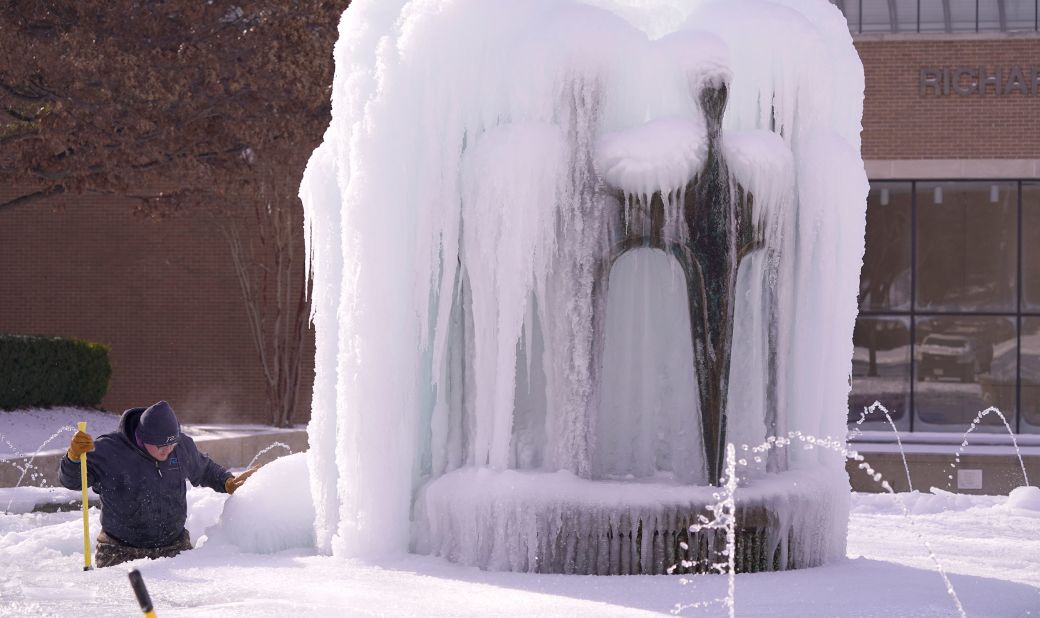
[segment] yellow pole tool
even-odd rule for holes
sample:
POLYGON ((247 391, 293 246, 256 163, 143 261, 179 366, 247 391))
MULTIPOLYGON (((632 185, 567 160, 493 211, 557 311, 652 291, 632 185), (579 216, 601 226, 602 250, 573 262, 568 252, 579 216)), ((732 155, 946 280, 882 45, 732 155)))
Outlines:
MULTIPOLYGON (((87 470, 87 454, 83 452, 80 456, 81 485, 82 497, 83 529, 84 553, 84 571, 92 570, 91 559, 91 549, 89 532, 89 528, 87 470)), ((78 430, 82 432, 86 432, 86 422, 77 422, 78 430)))

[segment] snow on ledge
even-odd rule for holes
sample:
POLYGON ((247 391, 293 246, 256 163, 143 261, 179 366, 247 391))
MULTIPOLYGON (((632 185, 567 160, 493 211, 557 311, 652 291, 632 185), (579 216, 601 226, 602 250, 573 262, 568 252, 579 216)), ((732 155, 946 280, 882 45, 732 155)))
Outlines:
MULTIPOLYGON (((683 485, 665 478, 648 481, 584 480, 568 472, 533 472, 469 467, 452 471, 425 484, 414 506, 413 551, 446 557, 455 562, 492 570, 553 573, 643 574, 660 573, 676 558, 663 543, 720 500, 719 487, 683 485)), ((761 526, 766 548, 784 546, 789 565, 812 566, 843 556, 845 540, 840 513, 847 512, 848 488, 845 472, 816 468, 780 473, 749 481, 735 496, 739 519, 742 511, 751 526, 761 526)))
MULTIPOLYGON (((564 470, 553 472, 508 470, 496 471, 489 468, 465 467, 448 473, 429 482, 424 490, 427 494, 442 493, 458 505, 464 502, 493 502, 501 499, 523 505, 533 505, 541 503, 566 504, 591 508, 660 508, 666 505, 713 504, 717 502, 718 487, 687 485, 666 477, 650 479, 615 480, 586 480, 564 470)), ((741 502, 756 502, 795 491, 799 487, 807 491, 819 482, 822 471, 814 469, 809 471, 792 470, 742 482, 735 497, 741 502)))
POLYGON ((703 119, 667 118, 652 121, 637 127, 607 134, 600 139, 595 158, 596 171, 610 185, 632 195, 648 196, 659 190, 664 194, 681 189, 703 168, 707 158, 707 143, 706 130, 703 119))
MULTIPOLYGON (((931 444, 959 446, 963 438, 963 431, 947 432, 932 432, 917 431, 913 432, 899 432, 899 438, 903 444, 931 444)), ((849 436, 848 441, 852 444, 885 443, 896 443, 896 434, 890 430, 865 430, 849 436)), ((1011 445, 1011 437, 1003 430, 998 433, 986 433, 978 430, 969 435, 969 443, 977 445, 1011 445)), ((1040 434, 1015 434, 1015 439, 1020 446, 1040 446, 1040 434)))
POLYGON ((722 145, 727 166, 734 179, 755 197, 755 203, 761 208, 774 208, 783 200, 791 198, 794 187, 794 161, 792 152, 781 136, 774 132, 762 129, 752 129, 740 131, 723 131, 722 145))
MULTIPOLYGON (((868 430, 850 433, 847 439, 850 446, 863 453, 899 453, 901 448, 905 454, 951 456, 958 451, 965 438, 963 431, 949 432, 899 432, 901 444, 897 442, 895 433, 889 430, 868 430)), ((972 455, 1007 456, 1016 456, 1016 451, 1010 435, 1003 431, 996 433, 976 431, 967 436, 968 445, 963 448, 963 454, 972 455)), ((1040 457, 1040 435, 1026 434, 1015 434, 1015 442, 1018 446, 1018 452, 1024 457, 1040 457)))
POLYGON ((696 30, 679 30, 654 42, 658 50, 686 71, 690 88, 699 91, 706 87, 717 88, 732 81, 729 49, 721 38, 711 32, 696 30))

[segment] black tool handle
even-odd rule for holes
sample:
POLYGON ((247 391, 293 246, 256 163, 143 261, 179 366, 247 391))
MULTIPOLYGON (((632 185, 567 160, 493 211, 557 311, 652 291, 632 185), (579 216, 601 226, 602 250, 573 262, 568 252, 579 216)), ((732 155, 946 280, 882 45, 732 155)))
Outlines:
POLYGON ((141 574, 137 569, 133 569, 128 574, 130 582, 136 597, 140 605, 142 611, 146 613, 153 611, 152 603, 141 574))

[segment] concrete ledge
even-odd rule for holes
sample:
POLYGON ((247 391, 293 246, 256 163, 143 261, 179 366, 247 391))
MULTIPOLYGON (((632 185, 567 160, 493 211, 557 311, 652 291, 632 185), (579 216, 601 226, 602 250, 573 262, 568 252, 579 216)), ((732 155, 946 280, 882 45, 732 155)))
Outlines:
POLYGON ((881 32, 852 33, 853 43, 892 42, 919 43, 927 43, 943 41, 947 42, 982 41, 998 41, 1005 42, 1027 40, 1040 40, 1040 33, 1032 31, 1022 31, 1000 32, 993 31, 989 32, 903 32, 899 33, 881 32))
POLYGON ((235 433, 234 429, 210 426, 197 426, 189 431, 200 451, 209 455, 211 459, 229 468, 247 467, 255 458, 256 463, 266 463, 284 455, 305 451, 308 447, 307 433, 304 428, 285 430, 264 427, 261 431, 248 433, 235 433), (260 455, 264 449, 270 449, 260 455))
POLYGON ((865 168, 869 180, 946 180, 969 179, 994 180, 1009 179, 1040 179, 1040 159, 895 159, 893 160, 864 160, 865 168))
MULTIPOLYGON (((907 452, 906 457, 912 483, 915 490, 926 492, 932 487, 967 494, 1005 495, 1015 488, 1023 484, 1022 468, 1017 457, 1010 448, 999 454, 962 454, 958 466, 954 468, 956 445, 950 445, 948 454, 931 452, 907 452)), ((880 472, 896 492, 910 491, 901 454, 886 448, 872 451, 869 445, 853 445, 875 471, 880 472)), ((877 493, 885 490, 859 467, 859 462, 849 460, 846 465, 853 491, 877 493)), ((1040 455, 1029 449, 1021 455, 1031 484, 1036 485, 1040 480, 1040 455)))
MULTIPOLYGON (((230 468, 243 468, 256 458, 256 463, 265 463, 287 454, 305 451, 308 447, 307 434, 305 428, 283 429, 260 426, 188 426, 183 430, 194 439, 199 450, 221 465, 230 468), (258 458, 257 454, 269 447, 273 447, 258 458)), ((58 450, 40 452, 30 461, 30 457, 21 457, 0 461, 0 487, 15 487, 27 465, 31 466, 22 479, 21 486, 58 486, 58 465, 65 452, 63 448, 58 450)))

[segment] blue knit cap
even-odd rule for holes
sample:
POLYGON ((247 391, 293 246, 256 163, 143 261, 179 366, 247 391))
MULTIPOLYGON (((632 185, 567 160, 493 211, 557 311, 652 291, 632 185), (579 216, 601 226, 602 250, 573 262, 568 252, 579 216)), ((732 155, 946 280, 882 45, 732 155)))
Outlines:
POLYGON ((173 409, 166 401, 159 401, 145 410, 142 414, 136 432, 137 436, 143 443, 158 446, 165 446, 176 443, 179 439, 179 424, 173 409))

